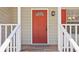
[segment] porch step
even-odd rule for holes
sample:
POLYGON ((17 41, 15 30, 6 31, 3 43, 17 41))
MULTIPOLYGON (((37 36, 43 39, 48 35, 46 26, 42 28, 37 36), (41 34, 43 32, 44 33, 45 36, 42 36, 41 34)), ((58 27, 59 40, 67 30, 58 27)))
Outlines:
POLYGON ((36 52, 34 51, 39 52, 44 52, 42 51, 47 52, 57 52, 58 50, 58 49, 57 45, 22 45, 22 50, 20 51, 25 52, 25 51, 28 52, 26 51, 32 52, 36 52))

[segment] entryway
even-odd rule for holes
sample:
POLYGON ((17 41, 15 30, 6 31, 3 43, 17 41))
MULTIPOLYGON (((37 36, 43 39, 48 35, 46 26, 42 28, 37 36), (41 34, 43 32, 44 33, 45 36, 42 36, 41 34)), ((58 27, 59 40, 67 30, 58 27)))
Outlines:
POLYGON ((49 7, 42 8, 32 7, 26 8, 28 7, 22 7, 22 14, 21 12, 22 16, 22 39, 23 37, 22 42, 22 47, 21 51, 32 51, 30 52, 37 51, 52 51, 52 52, 56 51, 54 52, 58 51, 57 38, 58 40, 57 36, 58 38, 57 34, 58 36, 57 31, 58 31, 57 28, 58 30, 57 25, 58 27, 57 22, 57 10, 58 12, 57 8, 47 8, 49 7), (55 15, 52 15, 52 12, 55 12, 55 15))

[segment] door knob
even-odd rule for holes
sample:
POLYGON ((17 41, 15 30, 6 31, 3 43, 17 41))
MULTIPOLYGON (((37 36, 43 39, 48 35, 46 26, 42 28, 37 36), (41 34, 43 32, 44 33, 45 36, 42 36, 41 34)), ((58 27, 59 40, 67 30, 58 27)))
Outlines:
POLYGON ((47 32, 47 28, 46 26, 46 30, 47 32))

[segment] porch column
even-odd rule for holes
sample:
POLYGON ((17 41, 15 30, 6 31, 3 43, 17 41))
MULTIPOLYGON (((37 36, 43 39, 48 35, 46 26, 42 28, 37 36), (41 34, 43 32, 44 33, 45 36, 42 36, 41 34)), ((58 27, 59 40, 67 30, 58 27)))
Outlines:
POLYGON ((21 24, 21 9, 22 8, 18 7, 17 12, 17 18, 18 16, 17 22, 20 26, 21 24))
POLYGON ((62 44, 60 37, 61 39, 61 7, 58 7, 58 50, 61 51, 61 42, 62 44))
POLYGON ((19 6, 17 9, 17 24, 20 25, 20 27, 17 31, 16 36, 17 40, 16 38, 16 48, 17 52, 20 51, 21 51, 21 9, 19 6))
POLYGON ((0 47, 1 45, 1 36, 2 38, 1 29, 1 24, 0 27, 0 47))

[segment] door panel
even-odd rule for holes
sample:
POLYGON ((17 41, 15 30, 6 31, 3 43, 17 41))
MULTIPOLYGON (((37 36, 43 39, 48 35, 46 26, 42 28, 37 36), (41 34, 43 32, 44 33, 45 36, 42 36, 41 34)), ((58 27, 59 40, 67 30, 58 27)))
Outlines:
POLYGON ((32 10, 32 42, 35 43, 47 43, 47 10, 32 10))

